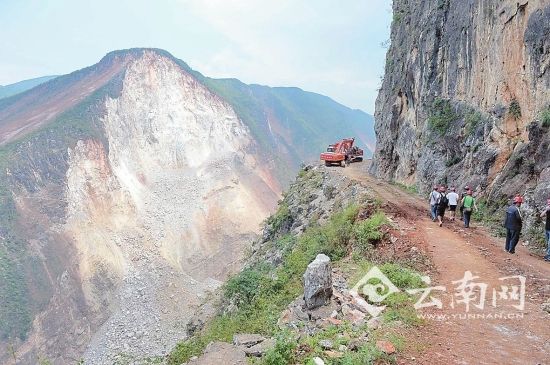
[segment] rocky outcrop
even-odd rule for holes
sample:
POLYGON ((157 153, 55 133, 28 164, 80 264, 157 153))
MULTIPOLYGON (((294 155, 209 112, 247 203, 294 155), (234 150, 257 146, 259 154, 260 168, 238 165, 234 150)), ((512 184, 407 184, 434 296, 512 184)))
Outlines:
POLYGON ((309 264, 305 273, 304 274, 304 300, 306 309, 311 310, 324 305, 328 303, 332 295, 332 269, 329 257, 323 254, 319 254, 314 261, 309 264))
POLYGON ((391 31, 391 45, 387 53, 384 79, 376 104, 376 124, 377 146, 371 171, 380 177, 418 186, 421 191, 426 191, 435 183, 473 186, 478 194, 489 198, 494 205, 502 205, 516 193, 527 195, 527 211, 542 206, 550 193, 550 156, 548 152, 550 138, 550 4, 543 0, 503 1, 498 0, 482 1, 434 0, 421 2, 406 0, 393 1, 393 19, 391 31))

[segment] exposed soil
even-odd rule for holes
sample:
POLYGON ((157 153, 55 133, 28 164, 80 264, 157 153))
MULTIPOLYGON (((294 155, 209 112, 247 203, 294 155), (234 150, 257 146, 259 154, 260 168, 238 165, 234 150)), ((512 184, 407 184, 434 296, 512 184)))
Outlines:
MULTIPOLYGON (((399 221, 399 225, 406 227, 406 241, 429 254, 436 270, 428 273, 432 281, 430 286, 445 286, 447 291, 433 291, 430 295, 442 301, 442 309, 434 307, 423 309, 421 313, 427 316, 432 314, 436 319, 426 319, 426 325, 421 327, 417 332, 411 331, 409 341, 414 344, 398 361, 403 364, 550 364, 550 315, 541 309, 541 304, 550 298, 550 264, 529 253, 526 247, 518 245, 515 256, 507 253, 503 250, 504 242, 491 236, 478 222, 473 222, 470 229, 464 229, 460 220, 453 222, 447 220, 441 228, 428 217, 428 203, 419 197, 401 190, 397 187, 368 175, 365 164, 354 164, 342 171, 345 175, 368 186, 382 201, 387 214, 399 221), (463 279, 467 270, 477 277, 472 283, 487 284, 483 310, 474 306, 479 303, 480 288, 475 288, 473 293, 479 299, 471 301, 468 313, 465 304, 458 302, 461 298, 456 295, 456 287, 460 284, 452 282, 463 279), (521 311, 511 305, 518 305, 519 301, 500 299, 501 286, 520 286, 519 279, 499 280, 505 276, 525 276, 525 306, 521 311), (493 307, 493 289, 496 289, 497 301, 493 307), (454 300, 454 310, 450 305, 454 300)), ((430 302, 429 296, 424 303, 430 302)))

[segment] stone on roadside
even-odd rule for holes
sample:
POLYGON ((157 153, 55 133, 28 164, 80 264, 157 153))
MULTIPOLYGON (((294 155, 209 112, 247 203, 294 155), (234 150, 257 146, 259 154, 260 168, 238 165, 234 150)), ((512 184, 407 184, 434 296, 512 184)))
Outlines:
POLYGON ((376 342, 376 347, 381 351, 388 355, 393 354, 396 352, 395 346, 390 342, 388 341, 381 340, 376 342))
POLYGON ((326 350, 330 350, 333 349, 334 346, 332 341, 324 339, 319 341, 319 345, 320 345, 322 349, 326 350))
POLYGON ((363 341, 360 339, 352 339, 348 344, 348 348, 352 351, 356 351, 364 345, 364 341, 363 341))
POLYGON ((352 309, 345 315, 346 319, 350 321, 352 325, 358 326, 364 324, 365 317, 364 313, 356 309, 352 309))
POLYGON ((352 296, 352 300, 351 304, 357 309, 364 313, 369 313, 370 307, 366 300, 362 298, 359 294, 355 294, 353 295, 352 296))
POLYGON ((233 338, 233 344, 237 346, 251 347, 261 342, 265 341, 265 337, 262 336, 258 334, 236 334, 233 338))
POLYGON ((327 304, 330 300, 333 291, 332 286, 332 271, 330 259, 329 257, 323 254, 319 254, 314 261, 309 264, 304 275, 304 299, 306 308, 311 310, 327 304))
POLYGON ((260 357, 264 355, 267 351, 275 347, 276 341, 273 339, 267 339, 253 346, 246 348, 248 347, 241 347, 246 354, 247 356, 256 357, 260 357))
POLYGON ((314 360, 313 361, 315 365, 325 365, 325 363, 321 358, 317 357, 316 357, 312 359, 314 360))
POLYGON ((381 320, 379 317, 374 317, 376 318, 372 318, 367 321, 367 325, 368 329, 373 330, 378 329, 380 326, 382 321, 381 320))

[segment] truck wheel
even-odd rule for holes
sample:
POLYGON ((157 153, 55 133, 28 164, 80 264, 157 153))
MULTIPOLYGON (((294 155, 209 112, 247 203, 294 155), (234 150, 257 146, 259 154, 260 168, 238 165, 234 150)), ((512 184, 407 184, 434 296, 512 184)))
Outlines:
POLYGON ((326 167, 330 167, 331 165, 332 164, 328 161, 325 161, 325 165, 326 167))

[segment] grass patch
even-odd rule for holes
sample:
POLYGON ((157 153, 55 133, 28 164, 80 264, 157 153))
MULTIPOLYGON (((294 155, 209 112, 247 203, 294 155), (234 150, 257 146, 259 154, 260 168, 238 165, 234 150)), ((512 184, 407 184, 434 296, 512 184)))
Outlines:
POLYGON ((378 267, 399 289, 416 288, 424 287, 424 283, 421 278, 419 274, 411 270, 394 263, 386 263, 378 267))
POLYGON ((391 183, 396 186, 402 190, 412 194, 418 194, 419 192, 418 187, 415 185, 407 185, 400 182, 395 182, 395 181, 391 183))
MULTIPOLYGON (((350 352, 345 354, 336 364, 345 365, 354 365, 363 364, 367 365, 376 364, 395 364, 396 360, 394 355, 387 355, 378 349, 375 344, 370 342, 360 348, 357 352, 350 352)), ((308 365, 313 364, 311 361, 308 365)))

